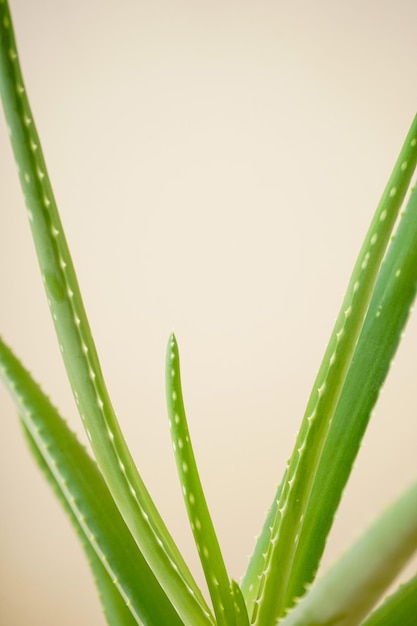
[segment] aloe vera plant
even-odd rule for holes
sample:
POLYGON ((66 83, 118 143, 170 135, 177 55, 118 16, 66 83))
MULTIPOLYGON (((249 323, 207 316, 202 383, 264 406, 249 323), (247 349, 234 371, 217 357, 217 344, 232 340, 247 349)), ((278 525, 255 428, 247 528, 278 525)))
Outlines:
POLYGON ((0 91, 47 298, 71 388, 94 455, 94 460, 71 432, 61 416, 7 344, 0 339, 0 373, 15 402, 29 449, 70 517, 89 559, 109 625, 162 625, 272 626, 279 623, 285 626, 414 624, 417 611, 417 577, 412 578, 379 607, 374 609, 417 548, 417 489, 414 485, 385 512, 327 573, 314 582, 327 538, 373 408, 405 326, 415 296, 417 284, 417 192, 411 187, 417 161, 417 118, 414 119, 361 248, 302 420, 297 440, 240 584, 228 572, 202 487, 188 427, 181 381, 179 349, 174 333, 169 338, 166 357, 166 391, 170 431, 184 499, 210 597, 208 601, 193 576, 144 483, 117 420, 103 376, 23 80, 7 0, 0 0, 0 91))

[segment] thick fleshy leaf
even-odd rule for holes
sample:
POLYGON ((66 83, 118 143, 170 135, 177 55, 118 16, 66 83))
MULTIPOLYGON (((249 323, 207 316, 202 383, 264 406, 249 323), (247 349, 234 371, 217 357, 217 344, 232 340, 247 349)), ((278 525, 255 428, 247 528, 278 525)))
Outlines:
MULTIPOLYGON (((309 523, 311 493, 315 487, 317 470, 342 392, 373 292, 381 264, 417 161, 417 117, 413 122, 395 167, 376 212, 355 265, 343 304, 331 337, 310 398, 292 456, 288 464, 284 477, 257 545, 242 586, 252 619, 259 626, 269 626, 285 611, 294 595, 300 594, 306 583, 310 582, 321 554, 317 549, 315 553, 316 563, 309 560, 308 565, 303 561, 300 540, 309 523)), ((316 502, 314 506, 329 507, 329 501, 323 500, 321 505, 316 502)), ((351 465, 345 468, 349 475, 351 465)))
POLYGON ((366 620, 363 622, 362 626, 415 626, 417 613, 417 574, 408 582, 400 586, 396 592, 388 597, 386 601, 366 620))
POLYGON ((362 621, 385 593, 417 548, 417 482, 400 498, 385 511, 353 546, 311 588, 299 602, 281 622, 282 626, 325 626, 330 624, 334 626, 355 626, 362 621))
MULTIPOLYGON (((414 188, 382 266, 366 318, 345 383, 317 469, 314 484, 299 537, 288 583, 286 601, 288 607, 293 598, 303 595, 305 583, 309 583, 313 578, 345 486, 360 448, 360 444, 379 394, 400 341, 416 295, 417 283, 417 188, 414 188)), ((399 427, 396 421, 392 429, 399 427)))
POLYGON ((174 451, 183 494, 192 530, 212 601, 218 625, 223 626, 233 626, 238 616, 241 624, 246 612, 245 602, 236 603, 240 598, 235 582, 232 593, 231 583, 229 579, 202 487, 195 459, 185 412, 182 390, 179 353, 176 339, 173 333, 168 343, 166 363, 166 380, 167 400, 170 428, 174 451))
POLYGON ((23 431, 30 450, 35 461, 52 488, 71 521, 81 543, 91 568, 97 588, 99 596, 107 622, 109 626, 134 626, 141 622, 133 614, 128 607, 126 603, 97 554, 88 540, 73 511, 68 503, 59 487, 59 485, 46 463, 30 433, 22 420, 23 431))
POLYGON ((202 595, 151 498, 138 472, 122 433, 107 391, 82 299, 76 275, 52 189, 21 72, 9 8, 6 0, 0 0, 0 91, 11 140, 17 164, 33 237, 48 300, 65 366, 75 399, 100 470, 119 509, 134 538, 161 584, 188 626, 210 626, 212 616, 202 595))
POLYGON ((45 395, 6 345, 0 339, 0 373, 14 400, 33 447, 36 447, 55 489, 59 491, 89 547, 96 554, 95 558, 104 568, 138 624, 157 626, 167 624, 184 625, 139 550, 120 514, 96 465, 45 395))

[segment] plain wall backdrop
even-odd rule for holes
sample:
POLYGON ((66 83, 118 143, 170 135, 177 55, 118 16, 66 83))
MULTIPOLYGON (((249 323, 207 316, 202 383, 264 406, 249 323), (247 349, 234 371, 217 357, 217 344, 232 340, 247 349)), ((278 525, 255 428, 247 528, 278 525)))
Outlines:
MULTIPOLYGON (((198 579, 203 580, 185 513, 171 448, 164 396, 164 348, 173 327, 179 341, 186 408, 200 471, 230 573, 240 578, 292 448, 303 411, 360 245, 416 109, 417 5, 414 0, 383 1, 181 0, 120 0, 117 4, 106 0, 11 0, 11 5, 26 85, 108 385, 126 437, 143 478, 198 579)), ((71 527, 27 452, 11 400, 0 387, 0 495, 0 623, 8 626, 101 625, 105 624, 87 565, 71 527)), ((4 119, 0 119, 0 331, 85 441, 63 370, 38 269, 4 119)), ((327 566, 416 475, 416 422, 417 320, 410 324, 363 444, 323 562, 327 566)))

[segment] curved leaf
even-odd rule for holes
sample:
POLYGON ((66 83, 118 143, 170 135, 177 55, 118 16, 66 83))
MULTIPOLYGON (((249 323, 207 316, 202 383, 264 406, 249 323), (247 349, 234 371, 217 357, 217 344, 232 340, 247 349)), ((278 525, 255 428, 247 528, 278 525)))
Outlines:
POLYGON ((282 621, 282 626, 327 626, 355 626, 361 622, 380 599, 417 549, 417 482, 387 509, 355 543, 308 591, 298 603, 282 621))
POLYGON ((174 451, 183 494, 192 530, 208 586, 218 624, 225 626, 231 626, 236 623, 236 614, 243 613, 244 603, 236 604, 236 594, 232 594, 231 585, 203 491, 194 455, 187 422, 182 392, 179 353, 176 339, 173 333, 168 343, 166 363, 166 382, 168 411, 174 451))
POLYGON ((72 512, 72 516, 99 563, 104 567, 124 601, 129 607, 137 623, 149 626, 159 626, 163 624, 184 625, 139 550, 120 514, 96 465, 67 426, 51 403, 4 342, 0 338, 0 374, 10 391, 31 441, 48 469, 48 475, 72 512))
POLYGON ((417 574, 408 582, 400 586, 396 592, 388 597, 386 601, 366 620, 363 622, 362 626, 415 626, 417 613, 417 574))
POLYGON ((294 575, 294 564, 303 527, 308 525, 307 518, 309 503, 316 478, 317 469, 352 359, 384 255, 401 206, 417 162, 417 116, 413 122, 397 162, 371 224, 355 265, 344 300, 312 391, 294 449, 281 485, 248 570, 251 574, 245 577, 243 588, 253 620, 258 626, 264 626, 274 622, 284 612, 292 598, 294 589, 293 578, 297 578, 297 590, 311 579, 311 568, 303 572, 297 567, 294 575), (265 553, 262 547, 267 543, 268 547, 265 553))
POLYGON ((299 537, 287 589, 286 602, 289 607, 292 598, 300 597, 304 592, 304 588, 313 578, 338 506, 372 412, 398 346, 416 295, 417 285, 417 188, 414 188, 382 266, 360 338, 355 353, 331 426, 316 473, 315 480, 299 537))
POLYGON ((73 511, 69 505, 52 473, 47 465, 30 433, 22 419, 22 426, 25 437, 30 450, 35 461, 52 488, 71 521, 81 543, 91 568, 97 588, 99 596, 107 622, 109 626, 134 626, 143 623, 139 621, 139 615, 136 619, 128 607, 91 544, 84 533, 73 511))
POLYGON ((74 268, 55 201, 39 139, 25 89, 19 62, 7 0, 0 0, 0 90, 35 245, 50 308, 64 362, 76 402, 99 467, 123 517, 134 538, 161 584, 189 626, 207 626, 213 621, 210 612, 200 591, 157 510, 137 470, 120 428, 105 385, 97 353, 88 322, 74 268))

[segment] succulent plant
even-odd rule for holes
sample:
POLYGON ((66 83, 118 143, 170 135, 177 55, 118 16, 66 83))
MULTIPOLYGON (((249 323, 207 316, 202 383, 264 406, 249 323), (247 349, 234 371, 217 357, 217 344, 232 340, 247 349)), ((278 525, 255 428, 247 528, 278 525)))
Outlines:
POLYGON ((55 200, 21 72, 8 2, 0 0, 0 91, 47 298, 68 378, 95 459, 77 440, 62 417, 6 343, 0 340, 0 373, 15 402, 30 450, 73 522, 93 571, 108 622, 112 626, 138 624, 158 626, 250 626, 285 626, 352 625, 379 626, 416 624, 417 608, 417 576, 402 586, 379 607, 374 609, 417 547, 417 485, 413 486, 386 511, 326 574, 315 580, 327 538, 372 411, 405 327, 417 290, 417 192, 411 185, 417 161, 417 117, 413 122, 359 252, 345 296, 308 401, 297 439, 243 578, 239 584, 228 573, 199 477, 184 406, 178 345, 174 333, 169 336, 166 360, 166 388, 170 431, 184 499, 211 600, 207 602, 141 478, 121 430, 107 390, 64 231, 55 200))

